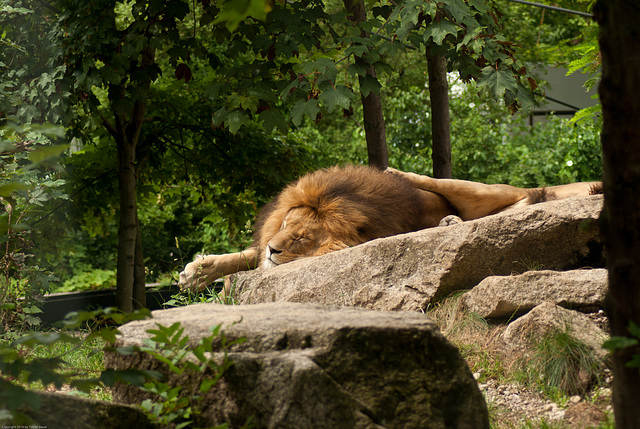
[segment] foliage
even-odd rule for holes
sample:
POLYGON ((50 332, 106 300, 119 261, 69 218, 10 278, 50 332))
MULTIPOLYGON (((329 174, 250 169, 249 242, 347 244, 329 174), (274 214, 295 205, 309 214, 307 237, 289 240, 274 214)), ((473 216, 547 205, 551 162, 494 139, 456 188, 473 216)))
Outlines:
MULTIPOLYGON (((516 57, 514 46, 497 33, 498 26, 490 8, 483 2, 466 2, 450 0, 444 2, 407 1, 390 4, 386 2, 367 2, 371 6, 366 23, 357 23, 349 20, 343 7, 316 1, 275 4, 264 21, 256 20, 243 22, 235 32, 218 39, 226 48, 226 53, 216 54, 215 70, 220 78, 211 87, 211 94, 216 97, 231 89, 233 93, 213 115, 213 124, 235 132, 255 119, 268 131, 276 129, 285 133, 290 126, 299 127, 305 118, 313 122, 334 114, 342 113, 349 118, 358 104, 358 94, 380 93, 384 88, 379 79, 366 73, 367 66, 374 66, 378 76, 391 71, 388 61, 406 49, 405 40, 415 47, 430 46, 450 58, 449 69, 459 71, 463 80, 478 79, 480 89, 484 88, 494 97, 503 99, 514 112, 522 103, 526 107, 532 104, 531 90, 536 83, 516 57), (246 59, 250 62, 251 68, 242 63, 246 59)), ((203 17, 212 12, 205 6, 203 17)))
POLYGON ((236 304, 235 293, 235 281, 229 288, 228 293, 225 293, 223 285, 221 289, 216 284, 208 286, 208 287, 201 291, 192 291, 189 289, 183 290, 176 294, 171 296, 171 299, 162 304, 166 308, 184 306, 199 303, 215 303, 219 304, 232 305, 236 304))
POLYGON ((423 46, 430 48, 430 52, 442 55, 449 59, 448 71, 457 70, 463 82, 477 80, 479 89, 486 90, 494 99, 504 99, 506 105, 513 113, 523 107, 526 112, 533 106, 532 91, 537 88, 537 83, 528 73, 523 62, 516 58, 516 45, 508 40, 500 33, 501 27, 492 9, 484 2, 464 2, 456 0, 434 3, 417 0, 408 0, 395 7, 389 16, 389 21, 398 20, 394 35, 400 40, 406 40, 416 47, 423 46), (416 33, 416 29, 424 30, 416 33))
POLYGON ((50 283, 56 279, 52 273, 29 261, 39 249, 35 244, 37 242, 43 245, 54 243, 52 236, 59 231, 56 227, 44 230, 33 228, 36 224, 47 221, 52 205, 59 200, 68 198, 61 189, 64 182, 54 168, 56 159, 62 151, 66 149, 67 145, 52 145, 51 140, 60 136, 60 130, 54 127, 44 126, 20 127, 10 120, 0 132, 0 161, 2 165, 0 172, 0 201, 2 205, 0 216, 0 243, 2 247, 0 262, 0 335, 16 335, 20 330, 37 325, 39 321, 35 315, 39 312, 37 299, 50 290, 50 283))
POLYGON ((471 180, 487 183, 505 183, 521 187, 549 186, 580 181, 599 181, 602 175, 600 139, 600 129, 596 124, 584 122, 580 127, 573 126, 564 121, 550 117, 546 123, 541 123, 530 126, 520 122, 504 121, 483 125, 481 117, 475 117, 476 123, 460 131, 453 140, 453 169, 455 178, 471 180), (494 166, 501 166, 498 170, 494 166))
MULTIPOLYGON (((584 86, 587 91, 596 86, 600 79, 601 58, 598 43, 599 28, 595 21, 581 16, 557 12, 511 2, 501 2, 497 7, 502 17, 501 21, 504 25, 504 33, 507 38, 520 46, 519 57, 530 64, 539 64, 544 68, 550 66, 561 66, 567 69, 568 74, 583 73, 589 76, 584 86)), ((582 12, 591 12, 595 0, 561 0, 554 2, 554 5, 582 12)), ((572 120, 573 123, 585 120, 598 120, 601 126, 601 105, 597 105, 578 111, 572 120)), ((539 79, 542 89, 546 86, 543 75, 539 79)))
POLYGON ((159 377, 154 372, 138 370, 103 370, 97 378, 94 368, 68 364, 67 359, 69 349, 91 348, 86 344, 96 344, 94 340, 99 339, 98 344, 114 341, 118 331, 113 325, 149 317, 150 311, 144 310, 124 315, 108 309, 91 312, 71 313, 65 321, 65 329, 72 331, 88 325, 92 330, 82 339, 65 332, 33 332, 12 340, 3 337, 0 341, 0 413, 0 421, 16 424, 30 424, 29 419, 22 408, 26 405, 37 408, 41 402, 38 394, 22 386, 38 384, 45 388, 52 385, 58 389, 67 384, 72 388, 85 392, 100 386, 110 386, 117 381, 141 384, 148 378, 159 377), (43 347, 50 348, 54 344, 58 347, 66 350, 57 355, 44 355, 36 351, 43 347))
POLYGON ((75 292, 88 290, 105 289, 114 289, 116 285, 116 274, 114 270, 95 269, 91 267, 87 267, 87 270, 76 274, 71 278, 67 280, 59 287, 52 289, 52 292, 75 292))
POLYGON ((54 386, 58 389, 65 385, 83 392, 88 392, 98 387, 111 386, 117 382, 131 384, 156 395, 160 401, 146 400, 141 405, 152 421, 184 427, 198 420, 201 409, 200 401, 232 364, 227 355, 228 348, 244 340, 227 341, 221 325, 210 328, 211 335, 200 339, 193 345, 178 322, 168 328, 161 325, 147 332, 151 335, 141 347, 117 349, 105 344, 114 342, 118 331, 115 326, 134 320, 139 320, 150 316, 148 309, 125 314, 109 309, 69 314, 65 322, 65 330, 73 331, 88 326, 89 332, 82 338, 64 331, 44 333, 36 332, 25 335, 12 341, 0 340, 0 419, 3 423, 24 424, 30 423, 28 416, 23 414, 25 405, 35 408, 39 406, 40 396, 23 386, 54 386), (116 370, 99 368, 94 364, 87 365, 86 358, 93 360, 96 355, 102 355, 102 348, 108 351, 126 354, 137 352, 146 353, 164 364, 169 372, 178 375, 187 372, 204 375, 203 380, 196 386, 172 388, 159 372, 135 369, 116 370), (82 350, 84 354, 78 363, 78 355, 70 352, 82 350), (214 342, 216 346, 217 358, 213 354, 214 342), (51 353, 54 348, 60 353, 51 353))
MULTIPOLYGON (((424 49, 437 43, 453 57, 448 66, 466 78, 492 63, 496 73, 476 76, 485 84, 450 82, 454 172, 456 178, 534 186, 599 177, 597 129, 586 122, 575 128, 537 126, 531 134, 517 118, 507 118, 503 108, 476 93, 483 86, 505 96, 508 91, 502 80, 529 86, 527 75, 501 76, 510 70, 520 72, 517 58, 547 63, 553 53, 580 46, 594 27, 583 19, 535 12, 520 5, 496 5, 504 13, 496 22, 482 2, 397 2, 367 1, 368 21, 359 26, 348 20, 343 2, 245 2, 173 1, 160 4, 141 0, 127 3, 58 1, 47 4, 23 0, 2 3, 0 112, 17 114, 23 121, 53 120, 72 126, 73 154, 64 160, 65 193, 73 198, 73 207, 65 205, 37 226, 42 233, 57 239, 56 247, 65 246, 65 256, 57 256, 50 246, 38 246, 30 264, 54 269, 61 281, 82 278, 115 269, 118 228, 117 152, 105 121, 115 124, 115 113, 126 111, 139 99, 147 101, 146 117, 137 148, 137 201, 147 273, 152 281, 198 253, 223 253, 239 249, 251 242, 248 224, 259 208, 287 183, 310 169, 348 162, 367 162, 358 92, 376 91, 383 97, 391 164, 397 168, 429 174, 431 142, 424 49), (367 60, 377 66, 378 80, 358 82, 367 60), (142 57, 155 48, 153 65, 142 67, 142 57), (483 27, 483 34, 473 32, 474 21, 483 27), (59 232, 62 226, 75 229, 71 232, 59 232), (130 84, 124 94, 117 91, 130 84), (521 49, 503 39, 522 45, 521 49)), ((563 58, 577 61, 582 55, 574 52, 563 58)))
POLYGON ((201 338, 195 345, 190 345, 189 337, 184 334, 184 328, 177 322, 169 327, 158 325, 156 329, 146 331, 153 336, 144 341, 145 345, 140 350, 150 355, 166 366, 171 374, 178 376, 186 372, 204 377, 197 384, 192 382, 182 386, 173 386, 169 383, 154 380, 145 384, 143 390, 158 396, 162 400, 156 401, 149 399, 144 400, 141 405, 149 416, 152 422, 163 424, 174 424, 177 429, 193 424, 200 428, 199 416, 203 411, 201 402, 203 397, 218 381, 223 374, 232 364, 227 355, 228 348, 245 340, 241 339, 228 342, 220 325, 210 328, 211 335, 201 338), (222 343, 215 351, 222 350, 222 357, 218 362, 213 354, 213 343, 218 340, 222 343))

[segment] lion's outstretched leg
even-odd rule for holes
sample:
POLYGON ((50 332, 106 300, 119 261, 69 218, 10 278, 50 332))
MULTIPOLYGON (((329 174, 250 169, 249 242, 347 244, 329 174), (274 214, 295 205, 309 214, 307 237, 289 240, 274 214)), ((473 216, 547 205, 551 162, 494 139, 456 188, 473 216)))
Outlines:
POLYGON ((389 167, 388 171, 406 179, 419 189, 436 193, 445 197, 456 210, 461 220, 471 220, 520 206, 524 206, 544 201, 555 200, 577 196, 585 196, 600 192, 602 186, 601 182, 583 182, 540 188, 529 188, 525 189, 503 184, 496 184, 490 185, 469 181, 453 179, 437 179, 413 173, 402 172, 389 167))
POLYGON ((403 172, 390 168, 389 171, 406 179, 419 189, 439 194, 446 198, 456 210, 460 218, 465 221, 475 219, 495 213, 526 199, 529 195, 526 190, 508 185, 499 184, 491 185, 456 179, 437 179, 412 173, 403 172))
POLYGON ((258 261, 258 252, 256 247, 251 247, 243 251, 235 253, 219 255, 209 255, 199 256, 192 262, 186 265, 184 269, 179 276, 179 284, 182 289, 201 290, 213 281, 226 275, 241 271, 248 270, 256 268, 258 261))

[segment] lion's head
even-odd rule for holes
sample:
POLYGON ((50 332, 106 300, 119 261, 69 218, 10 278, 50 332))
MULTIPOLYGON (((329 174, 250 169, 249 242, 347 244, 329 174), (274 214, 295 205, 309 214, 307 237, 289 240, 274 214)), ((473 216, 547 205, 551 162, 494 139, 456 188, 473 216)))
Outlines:
POLYGON ((278 232, 267 242, 264 251, 263 267, 268 268, 295 260, 302 257, 317 256, 348 247, 346 243, 331 234, 331 229, 327 227, 327 219, 319 219, 317 213, 308 207, 298 207, 292 209, 286 214, 278 232))

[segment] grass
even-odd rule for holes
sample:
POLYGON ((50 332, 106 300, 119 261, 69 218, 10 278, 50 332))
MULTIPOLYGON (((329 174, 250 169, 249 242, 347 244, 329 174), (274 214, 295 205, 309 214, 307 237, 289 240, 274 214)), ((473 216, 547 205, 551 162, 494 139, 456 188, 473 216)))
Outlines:
MULTIPOLYGON (((493 380, 499 385, 515 384, 542 395, 544 399, 553 401, 561 407, 567 406, 572 395, 593 396, 592 402, 607 405, 611 403, 611 399, 598 400, 596 389, 592 395, 589 390, 602 384, 605 364, 599 360, 588 346, 572 337, 569 330, 552 330, 547 334, 531 341, 531 346, 526 350, 506 350, 500 339, 505 325, 491 325, 481 317, 465 309, 461 299, 461 294, 457 294, 428 309, 427 314, 440 328, 443 334, 456 345, 480 384, 493 380)), ((495 429, 553 429, 568 428, 567 423, 562 421, 526 421, 515 423, 506 416, 509 410, 501 409, 499 405, 488 402, 491 426, 495 429)), ((613 417, 609 415, 607 420, 597 427, 603 429, 613 428, 613 417)))
POLYGON ((234 305, 238 303, 235 297, 236 291, 237 279, 227 287, 227 279, 224 285, 221 290, 215 283, 207 287, 201 291, 193 291, 189 289, 185 289, 174 295, 172 295, 170 300, 163 304, 164 308, 183 306, 200 303, 215 303, 229 305, 234 305), (224 293, 226 289, 229 293, 224 293))
MULTIPOLYGON (((47 345, 39 345, 28 349, 26 358, 37 359, 45 359, 58 358, 63 361, 61 368, 65 373, 72 374, 71 380, 78 378, 94 377, 98 377, 104 369, 104 358, 103 349, 105 345, 105 341, 99 338, 94 338, 88 341, 83 341, 86 335, 84 332, 76 332, 70 333, 66 333, 82 341, 76 344, 67 342, 57 341, 47 345)), ((63 386, 60 390, 53 385, 45 386, 40 382, 27 382, 23 381, 19 383, 30 390, 43 391, 61 390, 73 394, 87 395, 85 393, 78 391, 71 390, 69 386, 63 386)), ((105 389, 94 389, 89 396, 97 399, 108 400, 112 399, 111 393, 105 389)))
POLYGON ((569 327, 563 330, 554 328, 541 338, 533 341, 531 355, 521 359, 519 363, 519 374, 525 384, 531 387, 538 388, 552 398, 564 395, 583 395, 591 385, 599 379, 604 370, 604 365, 595 355, 593 350, 580 341, 571 336, 569 327))

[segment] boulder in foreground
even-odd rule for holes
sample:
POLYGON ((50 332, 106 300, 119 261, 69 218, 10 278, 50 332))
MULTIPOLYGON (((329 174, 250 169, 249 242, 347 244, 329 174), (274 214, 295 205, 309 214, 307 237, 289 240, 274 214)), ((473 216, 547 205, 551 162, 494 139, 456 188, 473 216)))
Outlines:
MULTIPOLYGON (((180 321, 192 342, 209 334, 208 327, 222 323, 228 340, 245 337, 246 341, 233 347, 229 355, 234 364, 205 397, 204 424, 215 425, 227 422, 233 427, 241 427, 249 416, 257 428, 488 428, 488 414, 485 402, 466 364, 456 349, 423 314, 402 312, 381 312, 362 309, 287 303, 233 306, 204 304, 153 312, 153 319, 129 323, 122 327, 117 346, 140 345, 150 329, 159 324, 167 326, 180 321)), ((105 360, 108 368, 163 369, 158 363, 146 354, 129 355, 107 354, 105 360)), ((114 390, 114 400, 127 403, 139 403, 148 396, 134 387, 121 385, 114 390)), ((201 382, 201 373, 172 378, 175 386, 201 382)))

